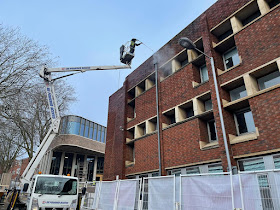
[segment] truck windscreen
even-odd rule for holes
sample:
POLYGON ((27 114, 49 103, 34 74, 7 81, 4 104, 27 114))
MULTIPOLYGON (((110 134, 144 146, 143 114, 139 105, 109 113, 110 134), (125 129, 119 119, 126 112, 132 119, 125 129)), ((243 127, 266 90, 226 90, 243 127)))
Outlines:
POLYGON ((77 181, 78 180, 69 178, 53 177, 38 177, 37 180, 35 188, 35 193, 39 194, 43 194, 62 195, 76 195, 77 193, 77 181))

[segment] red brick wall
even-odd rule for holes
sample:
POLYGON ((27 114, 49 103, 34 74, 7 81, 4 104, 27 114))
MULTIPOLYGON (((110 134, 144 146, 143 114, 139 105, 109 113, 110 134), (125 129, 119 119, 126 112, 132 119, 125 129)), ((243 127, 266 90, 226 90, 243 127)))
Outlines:
MULTIPOLYGON (((224 69, 222 56, 212 48, 212 42, 217 42, 216 37, 210 33, 210 29, 247 3, 250 0, 219 0, 166 44, 157 52, 134 71, 127 77, 123 87, 110 97, 105 160, 104 179, 114 179, 115 175, 120 175, 124 178, 126 174, 135 174, 158 169, 158 152, 157 133, 140 139, 134 142, 136 164, 125 169, 125 160, 132 160, 132 150, 124 143, 127 135, 125 130, 156 115, 155 87, 135 98, 136 118, 127 123, 125 118, 132 115, 127 105, 127 91, 132 88, 154 71, 153 61, 157 60, 160 66, 183 49, 178 43, 178 39, 185 36, 194 41, 202 36, 204 52, 214 57, 216 68, 224 69), (119 130, 121 125, 124 131, 119 130)), ((216 124, 220 147, 202 151, 199 146, 199 141, 207 141, 207 131, 205 123, 200 119, 196 118, 163 130, 160 137, 161 143, 162 168, 163 174, 166 174, 165 168, 186 164, 194 163, 216 159, 222 159, 223 169, 227 169, 227 163, 217 104, 213 79, 211 71, 209 71, 209 81, 195 88, 192 87, 192 81, 199 81, 198 69, 193 64, 189 64, 161 82, 159 86, 159 109, 160 113, 210 90, 213 104, 213 113, 216 124)), ((223 74, 218 77, 218 84, 224 83, 280 56, 280 25, 280 11, 279 7, 233 36, 242 62, 239 66, 223 74)), ((280 142, 276 139, 280 136, 279 123, 280 110, 279 105, 280 92, 279 88, 269 92, 250 99, 249 100, 255 123, 260 133, 259 139, 233 145, 229 144, 229 148, 232 164, 236 166, 236 161, 233 156, 280 148, 280 142)), ((223 110, 226 130, 227 134, 236 134, 236 130, 232 111, 223 110)), ((229 94, 221 88, 219 90, 223 98, 229 100, 229 94)), ((210 61, 206 59, 207 69, 211 70, 210 61)), ((160 130, 164 117, 160 114, 160 130)))
POLYGON ((264 94, 260 95, 249 100, 250 105, 254 119, 255 126, 259 129, 259 136, 257 140, 236 144, 232 146, 233 152, 235 156, 257 152, 275 149, 280 148, 280 105, 280 88, 279 88, 264 94))
POLYGON ((20 177, 24 171, 27 166, 29 162, 29 159, 27 158, 20 160, 15 160, 15 162, 13 164, 11 170, 10 168, 10 173, 12 173, 12 180, 15 180, 16 178, 20 178, 20 177))

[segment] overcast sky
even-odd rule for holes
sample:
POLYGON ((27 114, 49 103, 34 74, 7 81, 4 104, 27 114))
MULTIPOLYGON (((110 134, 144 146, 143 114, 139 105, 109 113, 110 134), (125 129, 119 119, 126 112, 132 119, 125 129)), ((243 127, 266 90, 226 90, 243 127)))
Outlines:
MULTIPOLYGON (((51 53, 58 58, 59 63, 58 67, 85 66, 112 65, 120 65, 119 56, 119 50, 120 46, 128 41, 132 38, 136 38, 143 42, 152 49, 156 51, 171 39, 215 2, 215 0, 197 0, 193 1, 189 0, 162 1, 143 0, 139 1, 119 0, 112 1, 100 0, 47 0, 43 1, 37 0, 0 0, 0 22, 6 26, 19 27, 22 33, 38 42, 42 45, 47 45, 51 53)), ((112 71, 93 72, 89 72, 72 76, 66 80, 75 88, 78 101, 72 105, 69 114, 78 115, 106 126, 107 125, 108 105, 109 96, 121 87, 126 76, 154 53, 146 47, 142 45, 136 48, 135 57, 132 64, 132 69, 112 71)))

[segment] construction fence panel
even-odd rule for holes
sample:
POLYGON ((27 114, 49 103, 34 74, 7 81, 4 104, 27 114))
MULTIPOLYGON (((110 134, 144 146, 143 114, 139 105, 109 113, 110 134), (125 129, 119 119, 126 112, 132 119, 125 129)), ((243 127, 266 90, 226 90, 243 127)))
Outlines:
POLYGON ((152 210, 158 210, 167 209, 171 210, 175 209, 175 176, 168 176, 164 177, 156 177, 144 178, 143 187, 143 204, 142 209, 145 210, 147 209, 152 210))
POLYGON ((81 209, 93 209, 94 203, 96 199, 96 191, 98 188, 99 182, 79 182, 79 193, 81 193, 83 187, 86 187, 86 194, 82 197, 81 204, 81 209), (97 186, 97 189, 96 188, 97 186))
POLYGON ((98 205, 99 195, 100 197, 100 192, 101 182, 96 182, 94 197, 92 203, 91 209, 97 209, 98 205))
POLYGON ((222 173, 220 174, 196 175, 191 175, 181 176, 181 210, 190 210, 213 209, 219 209, 223 210, 228 209, 233 209, 233 200, 236 205, 241 206, 240 196, 239 183, 238 177, 234 177, 232 181, 230 175, 222 173), (233 198, 235 193, 237 201, 235 202, 233 198), (233 191, 231 190, 233 185, 233 191))
POLYGON ((267 170, 263 171, 240 172, 232 176, 228 173, 204 174, 174 176, 154 177, 146 177, 142 179, 136 179, 96 182, 94 191, 88 191, 82 203, 82 209, 103 210, 157 210, 166 209, 171 210, 175 209, 186 210, 201 210, 208 209, 223 210, 228 209, 257 210, 276 210, 280 209, 280 170, 267 170))
POLYGON ((101 182, 100 191, 98 201, 98 210, 112 210, 115 208, 115 204, 117 192, 118 181, 108 181, 104 182, 101 182))
POLYGON ((279 199, 280 199, 279 195, 280 189, 280 171, 256 171, 258 172, 240 173, 240 183, 242 191, 243 205, 243 209, 250 210, 275 210, 280 209, 279 199))
POLYGON ((120 180, 119 183, 117 199, 117 208, 115 209, 122 210, 132 210, 137 209, 138 205, 139 195, 139 188, 140 184, 139 180, 120 180))

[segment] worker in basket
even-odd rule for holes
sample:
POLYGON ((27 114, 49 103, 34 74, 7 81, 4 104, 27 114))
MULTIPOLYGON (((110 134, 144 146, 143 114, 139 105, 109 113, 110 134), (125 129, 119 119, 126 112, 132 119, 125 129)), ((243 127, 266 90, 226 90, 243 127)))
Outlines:
POLYGON ((134 38, 130 41, 130 44, 129 41, 126 45, 122 45, 120 49, 120 61, 125 64, 130 65, 132 60, 134 57, 135 46, 138 46, 142 44, 142 42, 140 42, 140 41, 134 38), (138 41, 138 44, 137 42, 138 41))
POLYGON ((135 49, 135 46, 138 46, 142 44, 141 42, 137 43, 135 42, 140 40, 138 40, 134 38, 133 38, 130 43, 130 53, 134 53, 135 49))

